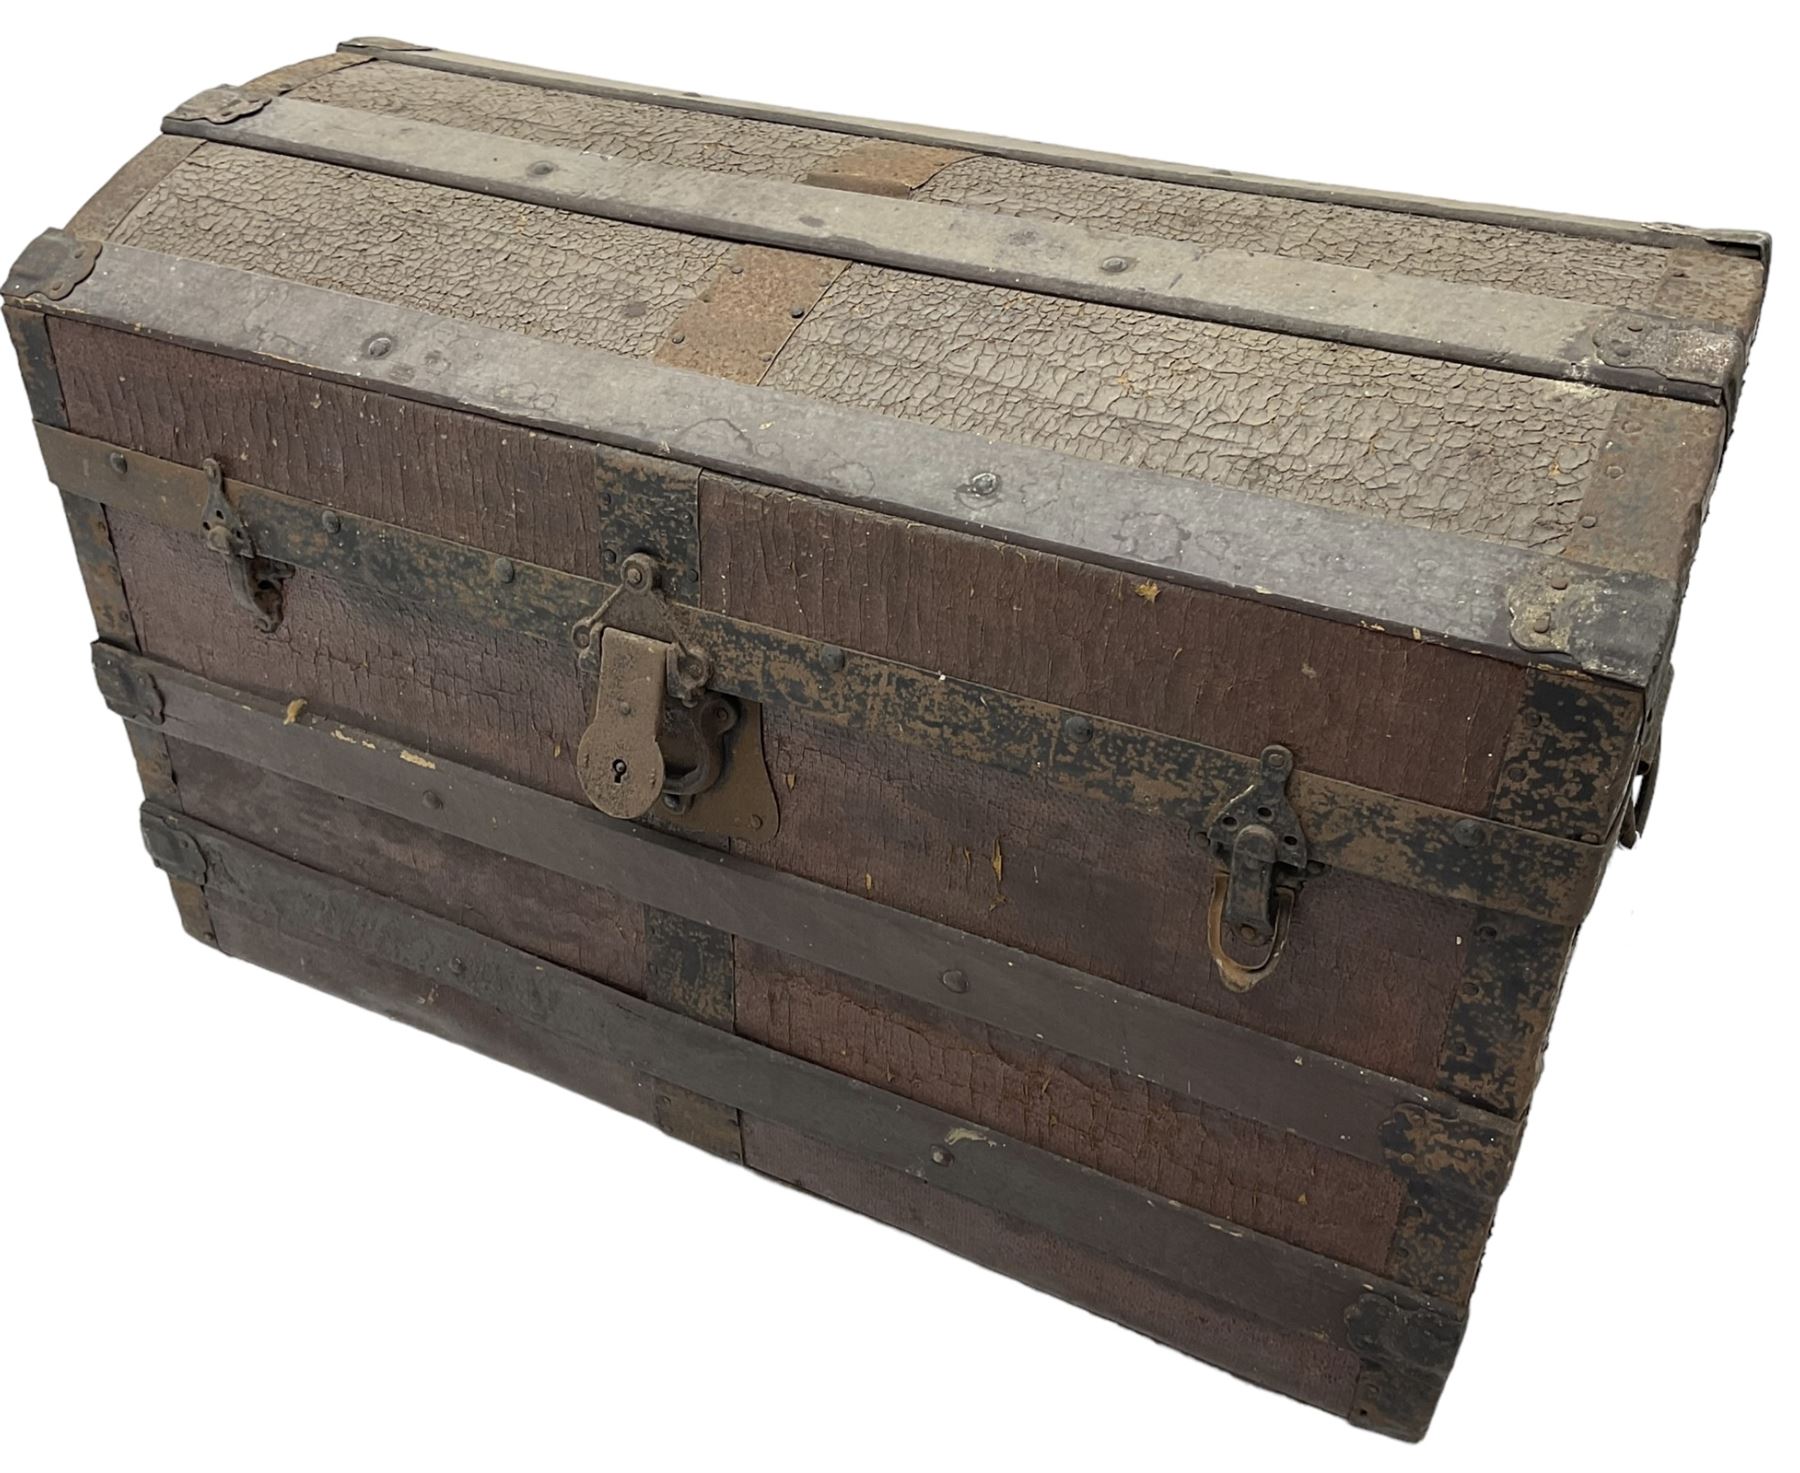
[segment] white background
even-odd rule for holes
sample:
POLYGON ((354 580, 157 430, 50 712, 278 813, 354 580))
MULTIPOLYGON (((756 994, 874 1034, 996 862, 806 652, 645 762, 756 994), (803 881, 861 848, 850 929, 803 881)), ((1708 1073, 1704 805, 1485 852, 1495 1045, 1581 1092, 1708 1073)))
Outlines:
POLYGON ((32 12, 51 45, 14 44, 0 110, 8 147, 0 255, 68 217, 186 96, 373 32, 552 67, 833 111, 900 118, 1273 174, 1628 218, 1773 229, 1776 283, 1681 634, 1661 793, 1646 844, 1617 860, 1580 945, 1521 1162, 1503 1205, 1460 1361, 1427 1443, 1411 1450, 1244 1384, 892 1231, 735 1170, 557 1089, 213 953, 185 939, 136 835, 137 787, 122 734, 93 691, 84 648, 93 633, 55 496, 41 475, 22 392, 0 388, 9 549, 3 570, 6 924, 0 1122, 0 1465, 8 1469, 1265 1468, 1283 1469, 1793 1468, 1794 1333, 1794 837, 1794 337, 1780 247, 1794 242, 1791 51, 1733 6, 1357 7, 1041 4, 1007 17, 972 4, 476 6, 179 4, 32 12))

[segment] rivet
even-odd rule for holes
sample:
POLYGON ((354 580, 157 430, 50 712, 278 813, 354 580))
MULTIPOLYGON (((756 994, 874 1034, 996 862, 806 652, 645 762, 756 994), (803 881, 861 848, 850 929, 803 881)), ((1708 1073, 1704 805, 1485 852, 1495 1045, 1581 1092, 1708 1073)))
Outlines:
POLYGON ((1644 426, 1642 420, 1631 419, 1624 422, 1622 429, 1625 434, 1634 435, 1642 432, 1644 426))
POLYGON ((1524 782, 1528 775, 1526 768, 1519 764, 1512 764, 1505 771, 1505 775, 1508 781, 1515 784, 1524 782))
POLYGON ((623 580, 627 586, 640 590, 646 583, 646 571, 640 563, 628 562, 623 574, 623 580))
POLYGON ((1117 274, 1128 270, 1132 262, 1127 258, 1112 255, 1101 262, 1101 270, 1109 274, 1117 274))
POLYGON ((940 979, 941 984, 948 990, 954 993, 960 994, 967 991, 967 979, 965 973, 959 969, 949 969, 942 973, 940 979))
POLYGON ((321 525, 328 533, 335 534, 341 530, 342 524, 341 516, 335 510, 326 510, 321 517, 321 525))
POLYGON ((614 503, 614 498, 612 492, 602 492, 600 496, 600 503, 603 509, 610 509, 614 503))
POLYGON ((1483 923, 1476 928, 1477 938, 1488 943, 1498 939, 1499 933, 1498 928, 1490 923, 1483 923))
POLYGON ((846 667, 847 657, 845 651, 840 647, 833 645, 824 645, 820 651, 820 661, 826 670, 834 672, 840 672, 846 667))
POLYGON ((467 963, 460 957, 452 957, 449 962, 449 971, 455 975, 463 975, 467 969, 467 963))
POLYGON ((1535 633, 1542 634, 1549 633, 1552 623, 1551 617, 1547 612, 1537 614, 1532 621, 1532 628, 1535 633))
POLYGON ((441 810, 444 806, 442 797, 433 790, 427 790, 421 795, 426 808, 433 811, 441 810))
POLYGON ((384 335, 377 335, 368 340, 365 346, 365 354, 369 357, 378 359, 384 357, 392 350, 394 343, 391 337, 384 335))
POLYGON ((1600 839, 1600 835, 1589 832, 1584 832, 1579 835, 1580 841, 1588 844, 1598 843, 1600 839))
POLYGON ((796 320, 803 319, 807 313, 807 309, 802 306, 796 306, 790 309, 790 317, 796 320))
POLYGON ((548 175, 555 171, 555 165, 546 161, 538 161, 531 164, 526 172, 530 175, 540 177, 548 175))
POLYGON ((493 561, 492 570, 494 578, 501 583, 510 583, 515 578, 516 568, 513 560, 507 557, 499 557, 493 561))
POLYGON ((1620 479, 1624 474, 1624 467, 1615 463, 1606 467, 1605 474, 1610 479, 1620 479))
POLYGON ((745 268, 742 263, 733 263, 730 268, 730 273, 734 275, 740 275, 744 274, 745 268))
POLYGON ((618 555, 616 550, 611 548, 605 548, 602 555, 604 563, 609 566, 615 565, 618 560, 618 555))
POLYGON ((761 815, 757 814, 751 814, 748 819, 748 825, 754 831, 760 831, 764 826, 765 821, 761 815))
POLYGON ((1569 579, 1567 575, 1562 573, 1553 573, 1549 579, 1549 586, 1555 591, 1565 591, 1569 586, 1569 579))
POLYGON ((121 452, 115 451, 108 455, 107 459, 109 467, 116 473, 122 475, 126 474, 128 467, 127 457, 121 452))
POLYGON ((574 642, 578 648, 587 649, 591 642, 591 634, 588 629, 583 628, 574 631, 574 642))
POLYGON ((684 332, 673 332, 671 336, 670 340, 673 345, 680 345, 684 344, 686 340, 686 336, 684 332))
POLYGON ((973 474, 969 477, 966 488, 969 494, 983 498, 995 495, 999 489, 999 477, 991 471, 982 471, 973 474))
POLYGON ((1628 321, 1624 324, 1626 331, 1633 333, 1639 333, 1643 332, 1645 328, 1645 324, 1639 321, 1628 321))
POLYGON ((1084 745, 1091 740, 1094 734, 1094 728, 1091 719, 1083 715, 1073 714, 1063 719, 1062 732, 1065 739, 1072 744, 1077 746, 1084 745))
POLYGON ((1467 848, 1479 847, 1485 840, 1484 831, 1475 820, 1466 818, 1454 823, 1452 830, 1453 837, 1458 844, 1467 848))
POLYGON ((942 1145, 932 1147, 930 1157, 933 1163, 941 1166, 949 1164, 953 1158, 950 1152, 942 1145))
POLYGON ((1587 514, 1580 517, 1580 525, 1584 528, 1590 529, 1596 527, 1598 520, 1597 516, 1591 514, 1587 514))

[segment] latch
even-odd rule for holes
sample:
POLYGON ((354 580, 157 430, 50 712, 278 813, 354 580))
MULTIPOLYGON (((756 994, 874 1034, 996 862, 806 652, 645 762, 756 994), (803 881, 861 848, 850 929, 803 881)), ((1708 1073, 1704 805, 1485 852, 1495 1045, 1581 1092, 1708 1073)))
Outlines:
POLYGON ((707 689, 713 663, 691 635, 691 610, 664 597, 661 564, 647 553, 633 553, 621 562, 621 582, 596 612, 577 622, 572 633, 583 668, 598 674, 592 717, 576 751, 576 770, 586 795, 599 810, 616 819, 638 820, 652 813, 677 825, 754 840, 773 837, 779 814, 761 755, 760 714, 755 706, 707 689))
POLYGON ((1208 945, 1227 988, 1247 992, 1274 969, 1285 947, 1296 893, 1309 874, 1307 841, 1285 790, 1295 764, 1290 750, 1273 744, 1262 751, 1259 780, 1228 803, 1211 824, 1207 836, 1218 867, 1208 917, 1208 945), (1225 950, 1227 930, 1233 939, 1262 953, 1260 962, 1242 963, 1225 950))
POLYGON ((202 463, 207 479, 208 493, 201 517, 201 530, 208 546, 226 558, 227 576, 234 601, 252 614, 259 632, 270 633, 279 627, 283 616, 284 584, 294 571, 292 565, 258 556, 245 523, 226 495, 221 467, 216 459, 208 458, 202 463))

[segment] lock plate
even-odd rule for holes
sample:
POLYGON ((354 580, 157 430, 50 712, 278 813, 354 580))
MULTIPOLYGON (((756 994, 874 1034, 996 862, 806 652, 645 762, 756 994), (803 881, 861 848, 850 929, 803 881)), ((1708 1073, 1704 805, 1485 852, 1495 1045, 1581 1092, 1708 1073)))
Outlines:
POLYGON ((661 743, 667 663, 671 645, 617 628, 602 631, 599 682, 594 717, 579 743, 575 764, 584 789, 597 808, 615 819, 641 818, 659 799, 667 776, 661 743))
POLYGON ((677 829, 752 842, 773 838, 779 826, 779 810, 763 757, 759 705, 707 688, 713 662, 690 636, 689 608, 666 598, 659 564, 646 553, 625 558, 619 584, 597 611, 578 622, 571 633, 583 668, 599 675, 592 719, 576 750, 577 774, 590 800, 608 816, 630 820, 652 819, 677 829))

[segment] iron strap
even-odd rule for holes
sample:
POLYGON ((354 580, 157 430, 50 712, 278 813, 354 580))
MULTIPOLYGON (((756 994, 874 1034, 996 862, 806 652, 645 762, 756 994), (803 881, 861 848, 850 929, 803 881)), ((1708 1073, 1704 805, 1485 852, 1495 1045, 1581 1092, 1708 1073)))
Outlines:
POLYGON ((165 131, 621 221, 1111 305, 1716 404, 1732 399, 1745 362, 1743 338, 1733 330, 1560 298, 1239 250, 1214 250, 1154 236, 1099 234, 1077 225, 1035 220, 1028 231, 1006 214, 698 169, 617 160, 601 154, 283 96, 248 112, 186 108, 165 120, 165 131))
POLYGON ((1485 540, 1425 530, 1194 480, 1038 450, 478 324, 187 258, 107 244, 86 281, 39 310, 552 431, 1114 568, 1276 604, 1400 637, 1438 642, 1522 663, 1568 666, 1641 688, 1651 681, 1672 636, 1679 601, 1675 584, 1658 576, 1602 569, 1485 540))
POLYGON ((489 59, 385 38, 365 37, 343 42, 338 49, 393 63, 595 97, 958 150, 1027 162, 1199 187, 1532 230, 1669 249, 1708 247, 1767 260, 1770 242, 1767 233, 1624 221, 1299 181, 1133 157, 977 133, 816 112, 603 79, 489 59))
MULTIPOLYGON (((1258 760, 880 658, 842 650, 700 608, 684 614, 712 661, 710 689, 1046 781, 1084 797, 1184 819, 1201 827, 1259 775, 1258 760)), ((1292 779, 1291 795, 1315 861, 1418 891, 1567 926, 1579 924, 1599 883, 1609 846, 1527 830, 1301 772, 1292 779)), ((509 558, 504 579, 487 552, 233 481, 231 499, 261 555, 447 612, 473 624, 500 627, 568 647, 572 628, 602 604, 614 586, 509 558)), ((205 472, 39 425, 48 474, 59 488, 188 533, 196 529, 209 492, 205 472)))
POLYGON ((1462 1312, 1439 1300, 1144 1191, 1043 1150, 644 1001, 480 934, 285 859, 166 810, 147 805, 144 817, 164 848, 173 834, 193 847, 214 902, 239 906, 289 934, 318 936, 491 1005, 509 1018, 545 1029, 594 1054, 921 1180, 1178 1286, 1385 1363, 1391 1355, 1358 1330, 1371 1294, 1385 1301, 1391 1312, 1430 1321, 1438 1332, 1436 1352, 1395 1354, 1397 1361, 1447 1372, 1463 1327, 1462 1312))

